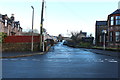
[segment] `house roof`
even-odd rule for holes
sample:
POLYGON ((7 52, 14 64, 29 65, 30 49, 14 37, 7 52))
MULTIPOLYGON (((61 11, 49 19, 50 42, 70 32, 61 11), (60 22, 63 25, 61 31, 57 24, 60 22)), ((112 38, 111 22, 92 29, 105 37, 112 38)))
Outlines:
POLYGON ((83 35, 86 36, 87 34, 87 32, 84 32, 80 31, 79 35, 83 35))
POLYGON ((111 15, 116 14, 120 14, 120 9, 117 9, 117 10, 110 14, 111 15))
POLYGON ((107 25, 107 21, 96 21, 96 25, 99 26, 106 26, 107 25))

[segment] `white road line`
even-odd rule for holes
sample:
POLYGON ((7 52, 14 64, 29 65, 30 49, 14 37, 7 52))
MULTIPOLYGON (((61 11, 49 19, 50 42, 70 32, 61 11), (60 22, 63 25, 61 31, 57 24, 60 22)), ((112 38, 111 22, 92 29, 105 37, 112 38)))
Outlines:
POLYGON ((11 59, 9 60, 14 60, 14 61, 19 59, 11 59))
POLYGON ((41 61, 38 59, 31 59, 34 61, 41 61))
POLYGON ((3 60, 9 60, 7 59, 0 59, 3 60))
POLYGON ((104 59, 107 60, 109 59, 104 59))
POLYGON ((101 61, 97 61, 100 62, 105 62, 103 60, 99 60, 101 61))
POLYGON ((114 62, 115 63, 119 61, 107 61, 110 62, 114 62))
POLYGON ((19 60, 27 61, 29 59, 21 59, 19 60))

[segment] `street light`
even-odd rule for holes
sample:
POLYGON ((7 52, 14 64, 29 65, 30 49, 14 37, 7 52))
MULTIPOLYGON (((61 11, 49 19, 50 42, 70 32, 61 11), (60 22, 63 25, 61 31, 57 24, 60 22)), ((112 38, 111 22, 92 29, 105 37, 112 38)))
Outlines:
POLYGON ((33 30, 34 18, 34 7, 32 6, 30 7, 33 9, 32 18, 32 42, 31 47, 31 51, 33 51, 33 30))
POLYGON ((105 41, 105 34, 108 32, 106 30, 102 30, 102 32, 104 36, 103 44, 103 48, 105 51, 105 46, 106 42, 105 44, 106 39, 105 41))

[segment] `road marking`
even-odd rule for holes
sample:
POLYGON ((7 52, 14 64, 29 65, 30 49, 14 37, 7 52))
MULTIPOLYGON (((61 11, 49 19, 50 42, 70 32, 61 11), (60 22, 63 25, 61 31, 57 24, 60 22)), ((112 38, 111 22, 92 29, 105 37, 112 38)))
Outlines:
POLYGON ((3 60, 9 60, 7 59, 0 59, 3 60))
POLYGON ((19 59, 11 59, 9 60, 14 60, 14 61, 19 59))
POLYGON ((38 59, 31 59, 34 61, 41 61, 38 59))
POLYGON ((25 61, 29 59, 19 59, 25 61))
POLYGON ((109 59, 104 59, 107 60, 109 59))
POLYGON ((119 61, 109 61, 107 62, 112 62, 117 63, 119 61))
POLYGON ((100 61, 96 61, 99 62, 105 62, 102 60, 98 60, 100 61))

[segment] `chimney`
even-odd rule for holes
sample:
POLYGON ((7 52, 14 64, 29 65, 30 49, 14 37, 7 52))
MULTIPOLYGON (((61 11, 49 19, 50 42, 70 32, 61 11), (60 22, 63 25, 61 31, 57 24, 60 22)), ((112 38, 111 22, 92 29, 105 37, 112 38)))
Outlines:
POLYGON ((118 9, 120 9, 120 0, 118 3, 118 9))

